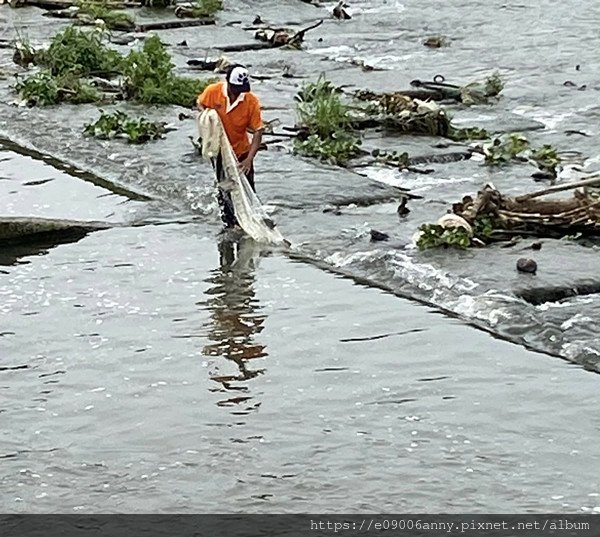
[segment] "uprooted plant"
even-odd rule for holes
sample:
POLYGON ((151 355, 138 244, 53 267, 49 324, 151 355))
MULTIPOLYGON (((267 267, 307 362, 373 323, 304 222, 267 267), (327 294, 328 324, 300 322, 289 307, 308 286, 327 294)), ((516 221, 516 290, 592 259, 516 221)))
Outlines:
POLYGON ((450 128, 450 118, 442 108, 434 102, 410 98, 400 93, 388 93, 378 94, 368 91, 362 91, 355 94, 357 98, 368 103, 364 111, 370 119, 377 119, 385 126, 403 133, 418 134, 437 136, 446 136, 450 128))
POLYGON ((201 18, 213 16, 219 11, 223 9, 223 4, 222 0, 195 0, 195 1, 185 5, 177 6, 175 12, 176 16, 181 17, 201 18))
POLYGON ((35 63, 50 70, 53 76, 60 76, 68 72, 74 73, 81 77, 98 76, 108 78, 122 72, 123 58, 118 52, 109 48, 105 43, 105 34, 100 30, 85 31, 72 26, 54 36, 49 47, 44 50, 37 51, 35 55, 35 63))
POLYGON ((359 91, 354 95, 360 100, 367 102, 367 106, 362 109, 369 119, 378 121, 386 127, 404 134, 415 134, 437 136, 442 136, 457 141, 476 140, 485 139, 490 136, 485 129, 475 128, 459 128, 452 125, 451 116, 441 107, 433 101, 425 101, 407 96, 401 93, 387 93, 379 94, 369 91, 359 91))
POLYGON ((164 44, 156 35, 145 40, 143 47, 140 51, 131 51, 124 61, 123 72, 125 80, 125 89, 127 98, 146 104, 174 104, 186 107, 192 107, 197 97, 214 79, 203 80, 186 77, 181 77, 174 74, 174 66, 164 44))
POLYGON ((78 14, 85 22, 93 23, 98 20, 102 21, 106 27, 111 30, 121 30, 130 31, 135 28, 135 24, 133 18, 127 13, 123 11, 117 11, 111 8, 111 3, 107 0, 80 0, 76 3, 79 9, 78 14))
POLYGON ((139 144, 164 137, 166 131, 166 123, 162 122, 152 122, 143 117, 139 118, 133 118, 126 114, 120 111, 108 114, 101 111, 101 115, 99 119, 92 123, 88 124, 84 127, 84 134, 101 139, 124 138, 130 143, 139 144))
POLYGON ((298 104, 297 109, 300 131, 295 141, 294 148, 297 153, 321 159, 340 165, 346 164, 348 160, 360 154, 360 140, 352 128, 352 118, 348 106, 343 103, 337 89, 321 75, 317 82, 305 85, 297 95, 298 104))
POLYGON ((489 142, 481 145, 477 149, 485 156, 485 163, 492 166, 498 166, 505 165, 512 161, 530 162, 534 164, 543 172, 555 178, 557 174, 557 166, 560 164, 561 160, 555 148, 550 145, 544 145, 540 148, 534 149, 527 138, 519 134, 512 133, 504 136, 495 138, 489 142))
POLYGON ((73 104, 91 103, 100 101, 102 97, 101 93, 95 88, 72 73, 68 73, 58 76, 53 76, 50 71, 44 70, 23 80, 19 80, 16 86, 16 90, 29 105, 36 106, 45 106, 57 104, 61 102, 67 102, 73 104))
MULTIPOLYGON (((124 56, 107 46, 104 32, 98 29, 86 31, 71 26, 55 36, 47 49, 33 52, 34 63, 45 70, 17 84, 17 90, 28 103, 34 105, 55 104, 62 101, 73 102, 91 102, 92 92, 86 91, 90 86, 89 79, 93 77, 108 79, 118 77, 124 89, 123 97, 147 104, 173 104, 188 107, 193 105, 196 97, 213 79, 205 80, 175 76, 174 66, 164 44, 158 36, 152 36, 145 41, 142 49, 124 56), (74 96, 69 92, 57 91, 61 88, 84 91, 84 95, 74 96), (65 87, 65 78, 70 84, 65 87), (76 85, 74 79, 79 80, 76 85)), ((95 96, 96 100, 102 100, 102 94, 96 91, 95 96)))

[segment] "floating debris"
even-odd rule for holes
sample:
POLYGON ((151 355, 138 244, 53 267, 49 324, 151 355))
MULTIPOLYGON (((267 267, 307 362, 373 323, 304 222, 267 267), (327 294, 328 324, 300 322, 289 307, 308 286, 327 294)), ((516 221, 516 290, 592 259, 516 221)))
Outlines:
POLYGON ((589 191, 587 187, 600 185, 600 176, 593 176, 581 181, 552 187, 539 191, 515 197, 504 196, 489 184, 474 198, 466 195, 462 201, 453 205, 450 217, 462 219, 472 230, 471 235, 465 225, 455 226, 450 229, 441 222, 421 226, 417 243, 419 247, 425 248, 448 245, 464 248, 475 245, 479 246, 521 235, 559 238, 576 234, 589 235, 600 235, 600 196, 596 193, 589 191), (573 197, 566 199, 554 199, 540 200, 536 198, 568 190, 574 190, 573 197))
POLYGON ((430 48, 439 48, 446 47, 450 46, 450 41, 444 36, 430 36, 423 41, 423 45, 430 48))
POLYGON ((491 166, 500 166, 505 165, 513 161, 530 162, 538 167, 543 177, 557 178, 557 167, 562 161, 558 154, 557 150, 550 145, 544 145, 540 148, 531 148, 531 144, 525 136, 514 133, 495 138, 494 139, 475 148, 485 156, 485 163, 491 166))
POLYGON ((197 0, 189 4, 181 5, 177 5, 175 9, 175 16, 182 18, 205 18, 213 16, 219 11, 223 9, 223 4, 222 0, 197 0))
POLYGON ((360 152, 361 143, 352 126, 352 118, 349 107, 342 102, 339 90, 321 75, 316 83, 305 84, 296 97, 299 102, 297 106, 297 112, 299 123, 299 130, 298 135, 294 141, 294 149, 296 153, 325 160, 337 165, 345 165, 350 158, 357 156, 360 152))
MULTIPOLYGON (((442 75, 436 75, 432 81, 428 81, 414 80, 410 82, 411 86, 418 88, 429 93, 429 98, 436 100, 451 100, 462 103, 466 105, 483 104, 487 104, 501 93, 504 87, 500 74, 496 72, 486 78, 484 82, 473 82, 463 86, 447 83, 442 75)), ((411 92, 398 92, 408 94, 411 92)))
POLYGON ((117 137, 126 139, 129 143, 138 144, 145 143, 152 140, 163 138, 167 131, 165 122, 153 122, 145 118, 133 118, 120 111, 117 111, 111 114, 107 114, 102 111, 99 119, 92 123, 88 124, 84 127, 84 134, 101 139, 111 139, 117 137))
POLYGON ((332 12, 333 17, 340 20, 349 20, 352 18, 346 10, 346 8, 351 7, 347 3, 342 0, 340 0, 334 8, 332 12))
POLYGON ((124 56, 106 46, 106 34, 100 30, 85 31, 70 26, 55 36, 47 50, 32 51, 33 62, 45 70, 18 82, 16 90, 28 104, 41 106, 63 102, 98 102, 106 99, 104 95, 92 86, 90 79, 119 77, 122 82, 122 97, 146 104, 173 104, 192 108, 197 97, 213 79, 204 80, 174 75, 174 65, 164 43, 155 35, 145 40, 142 49, 124 56))

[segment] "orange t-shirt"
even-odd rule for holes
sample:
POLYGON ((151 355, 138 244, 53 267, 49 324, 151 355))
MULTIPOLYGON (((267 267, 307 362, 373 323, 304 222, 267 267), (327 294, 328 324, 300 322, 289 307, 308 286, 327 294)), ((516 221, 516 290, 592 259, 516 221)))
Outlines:
POLYGON ((253 92, 242 93, 231 107, 227 93, 226 81, 210 84, 199 97, 197 101, 202 107, 216 110, 220 118, 226 133, 234 151, 237 156, 247 153, 251 147, 247 132, 249 130, 255 131, 263 128, 260 106, 257 96, 253 92))

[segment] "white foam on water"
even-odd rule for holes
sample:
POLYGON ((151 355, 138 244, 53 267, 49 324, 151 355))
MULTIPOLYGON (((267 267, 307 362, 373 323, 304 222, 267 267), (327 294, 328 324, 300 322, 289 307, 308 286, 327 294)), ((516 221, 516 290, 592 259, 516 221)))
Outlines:
POLYGON ((513 109, 513 113, 539 122, 545 125, 546 128, 554 130, 566 119, 575 115, 576 112, 555 112, 543 107, 525 106, 520 106, 513 109))
POLYGON ((457 184, 471 182, 471 178, 460 178, 454 177, 438 178, 440 177, 413 174, 407 171, 402 172, 394 169, 378 168, 364 168, 365 175, 375 181, 397 187, 407 188, 414 192, 421 192, 430 190, 443 184, 457 184))
POLYGON ((355 15, 382 14, 397 14, 405 10, 405 6, 399 1, 392 2, 384 0, 367 0, 361 3, 353 2, 352 5, 352 13, 355 15))
POLYGON ((496 291, 489 291, 481 295, 464 295, 460 296, 451 309, 456 313, 470 319, 476 319, 485 321, 489 326, 493 327, 497 326, 500 322, 512 319, 512 316, 505 308, 499 307, 498 302, 516 302, 517 300, 513 298, 496 291))
POLYGON ((356 49, 353 47, 346 45, 335 45, 337 46, 324 47, 320 48, 308 49, 306 51, 307 53, 315 55, 319 55, 331 57, 339 61, 346 61, 354 56, 356 49))
POLYGON ((574 297, 569 300, 561 302, 548 302, 541 304, 535 307, 540 311, 547 311, 553 309, 564 309, 569 308, 575 305, 582 305, 589 304, 594 302, 594 298, 590 297, 574 297))
POLYGON ((575 361, 579 361, 577 359, 583 355, 594 355, 600 357, 600 350, 591 347, 583 343, 577 342, 567 342, 562 345, 561 350, 561 355, 563 355, 568 359, 575 361))
POLYGON ((590 317, 579 314, 575 314, 574 316, 568 319, 561 324, 561 330, 565 331, 571 329, 573 326, 581 324, 591 323, 595 322, 590 317))

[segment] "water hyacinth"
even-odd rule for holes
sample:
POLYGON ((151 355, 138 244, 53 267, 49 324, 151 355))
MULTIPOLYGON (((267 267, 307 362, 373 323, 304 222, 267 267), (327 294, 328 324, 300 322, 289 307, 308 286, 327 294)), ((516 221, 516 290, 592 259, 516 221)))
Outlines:
POLYGON ((316 83, 308 84, 301 89, 296 98, 299 102, 297 106, 297 113, 301 130, 294 144, 294 149, 297 153, 327 161, 334 164, 343 165, 351 158, 357 156, 360 152, 360 140, 352 127, 352 119, 348 106, 342 102, 339 90, 335 87, 321 75, 316 83))
POLYGON ((166 132, 166 124, 163 122, 154 122, 150 121, 145 118, 133 118, 118 110, 112 114, 107 114, 102 111, 102 113, 99 119, 93 123, 87 124, 84 128, 84 134, 101 139, 109 139, 117 137, 124 138, 130 143, 139 144, 162 138, 166 132))

